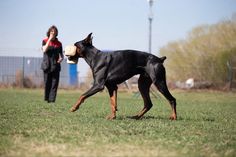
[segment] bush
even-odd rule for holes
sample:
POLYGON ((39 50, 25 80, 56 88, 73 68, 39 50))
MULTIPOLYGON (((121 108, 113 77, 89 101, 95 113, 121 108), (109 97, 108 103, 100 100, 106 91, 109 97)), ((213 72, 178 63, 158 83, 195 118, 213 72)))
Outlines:
POLYGON ((16 71, 15 83, 14 81, 13 86, 14 87, 20 87, 31 88, 35 88, 37 87, 35 83, 34 85, 33 78, 29 76, 23 76, 23 74, 22 70, 20 70, 16 71))
POLYGON ((197 27, 192 30, 189 34, 186 40, 177 41, 169 43, 168 45, 160 49, 160 54, 167 57, 165 64, 167 71, 167 76, 169 81, 184 81, 189 78, 193 78, 200 81, 209 81, 216 85, 221 84, 227 80, 228 73, 227 66, 227 61, 232 57, 236 55, 236 19, 232 19, 223 21, 213 25, 206 25, 197 27))

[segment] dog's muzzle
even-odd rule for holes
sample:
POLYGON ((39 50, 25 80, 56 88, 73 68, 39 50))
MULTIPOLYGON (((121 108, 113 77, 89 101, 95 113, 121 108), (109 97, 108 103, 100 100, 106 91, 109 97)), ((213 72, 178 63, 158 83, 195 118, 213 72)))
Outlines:
POLYGON ((67 63, 72 64, 77 64, 78 62, 78 58, 79 58, 76 52, 77 47, 72 45, 68 45, 70 46, 66 46, 65 49, 65 54, 67 57, 67 63))

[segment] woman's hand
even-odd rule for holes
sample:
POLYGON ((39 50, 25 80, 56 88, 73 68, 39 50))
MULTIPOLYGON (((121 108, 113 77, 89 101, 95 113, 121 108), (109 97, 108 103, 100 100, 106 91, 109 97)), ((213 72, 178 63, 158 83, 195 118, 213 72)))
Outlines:
POLYGON ((60 57, 59 58, 57 61, 57 63, 61 63, 63 59, 64 58, 60 57))
POLYGON ((42 45, 42 50, 44 53, 48 50, 49 44, 51 41, 55 39, 55 32, 53 31, 51 31, 47 41, 45 45, 43 47, 42 45))
POLYGON ((52 31, 51 31, 49 36, 48 41, 51 41, 55 39, 55 33, 52 31))

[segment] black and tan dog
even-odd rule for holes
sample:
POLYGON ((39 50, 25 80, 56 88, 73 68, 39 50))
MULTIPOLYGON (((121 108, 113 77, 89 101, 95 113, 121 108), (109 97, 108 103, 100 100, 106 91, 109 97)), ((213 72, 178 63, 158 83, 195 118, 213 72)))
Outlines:
POLYGON ((163 63, 166 57, 158 58, 158 57, 148 53, 132 50, 122 50, 110 52, 109 53, 100 51, 92 45, 92 33, 90 33, 84 40, 77 42, 70 48, 65 53, 70 61, 76 61, 80 58, 84 58, 92 70, 94 81, 93 86, 79 98, 75 105, 71 108, 71 112, 76 111, 84 101, 87 98, 102 90, 106 87, 109 92, 112 112, 110 116, 106 117, 109 119, 116 119, 117 103, 117 85, 137 74, 141 74, 138 80, 138 87, 143 99, 144 103, 144 108, 136 115, 132 118, 138 119, 142 117, 146 112, 150 110, 153 104, 152 103, 149 94, 150 87, 152 83, 156 86, 159 91, 168 99, 172 109, 172 113, 170 117, 171 120, 177 120, 176 105, 176 100, 170 93, 167 87, 165 69, 163 63))

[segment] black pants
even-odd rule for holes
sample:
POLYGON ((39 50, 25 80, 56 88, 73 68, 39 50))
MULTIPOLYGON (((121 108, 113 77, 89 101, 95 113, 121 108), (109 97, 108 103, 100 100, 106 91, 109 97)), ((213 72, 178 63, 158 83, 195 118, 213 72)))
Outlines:
POLYGON ((50 102, 55 102, 56 98, 58 85, 59 83, 60 71, 54 71, 56 72, 46 73, 44 71, 44 84, 45 88, 44 93, 44 100, 50 102))

